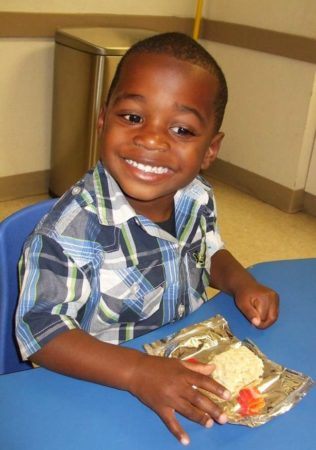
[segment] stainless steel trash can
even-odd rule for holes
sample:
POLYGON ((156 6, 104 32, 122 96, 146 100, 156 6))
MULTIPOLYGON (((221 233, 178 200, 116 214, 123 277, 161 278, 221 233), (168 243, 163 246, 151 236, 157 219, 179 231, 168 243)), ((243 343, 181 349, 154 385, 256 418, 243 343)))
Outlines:
POLYGON ((59 196, 81 177, 91 167, 95 164, 98 158, 97 141, 97 120, 101 105, 106 96, 117 65, 122 56, 133 43, 156 33, 149 30, 118 28, 70 28, 57 31, 55 41, 54 80, 53 109, 51 161, 50 183, 49 188, 52 195, 59 196))

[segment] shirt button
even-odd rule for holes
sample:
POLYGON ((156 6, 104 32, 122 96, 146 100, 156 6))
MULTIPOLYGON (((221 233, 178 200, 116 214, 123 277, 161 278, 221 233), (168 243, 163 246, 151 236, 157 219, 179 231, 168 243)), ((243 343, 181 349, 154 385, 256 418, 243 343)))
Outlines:
POLYGON ((131 295, 136 296, 137 293, 139 289, 139 285, 136 283, 135 283, 131 286, 130 291, 131 295))
POLYGON ((81 192, 81 188, 79 186, 75 186, 72 190, 72 195, 77 195, 81 192))
POLYGON ((182 304, 181 303, 178 307, 178 313, 179 317, 182 317, 185 311, 185 306, 182 304))

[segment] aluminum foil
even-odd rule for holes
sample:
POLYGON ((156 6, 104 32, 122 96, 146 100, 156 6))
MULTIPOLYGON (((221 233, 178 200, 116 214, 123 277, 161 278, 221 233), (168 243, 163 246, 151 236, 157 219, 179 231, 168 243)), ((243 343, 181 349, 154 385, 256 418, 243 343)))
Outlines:
POLYGON ((311 378, 301 373, 286 368, 268 359, 255 344, 248 340, 241 341, 233 335, 225 318, 219 315, 210 319, 183 329, 176 333, 165 338, 144 346, 146 352, 152 355, 202 362, 207 364, 211 362, 214 356, 232 348, 244 345, 263 361, 263 376, 232 395, 229 401, 222 400, 208 392, 201 391, 223 408, 227 415, 229 423, 238 424, 254 427, 262 425, 275 417, 288 411, 305 396, 308 391, 315 383, 311 378))

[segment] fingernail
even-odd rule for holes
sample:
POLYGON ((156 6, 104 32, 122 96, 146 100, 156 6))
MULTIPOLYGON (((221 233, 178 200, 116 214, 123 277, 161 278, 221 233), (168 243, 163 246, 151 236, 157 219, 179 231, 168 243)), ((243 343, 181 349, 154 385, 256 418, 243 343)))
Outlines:
POLYGON ((228 419, 226 413, 225 415, 224 413, 220 415, 218 419, 218 421, 220 424, 224 424, 226 423, 228 419))
POLYGON ((258 326, 260 323, 260 319, 258 318, 253 318, 252 321, 251 321, 254 326, 258 326))
POLYGON ((191 442, 190 441, 188 437, 186 436, 182 436, 180 440, 181 443, 186 446, 187 445, 191 442))
POLYGON ((205 425, 206 428, 211 428, 212 427, 214 422, 212 421, 214 420, 211 419, 207 420, 207 421, 205 425))
POLYGON ((222 395, 223 397, 223 399, 228 400, 231 398, 231 394, 230 391, 226 390, 225 390, 222 395))

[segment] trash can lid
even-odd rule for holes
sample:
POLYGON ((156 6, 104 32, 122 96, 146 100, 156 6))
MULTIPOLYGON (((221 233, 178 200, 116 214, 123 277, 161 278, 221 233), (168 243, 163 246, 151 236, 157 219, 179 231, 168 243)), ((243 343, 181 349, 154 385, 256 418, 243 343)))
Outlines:
POLYGON ((66 28, 57 30, 55 37, 55 42, 85 52, 100 55, 123 55, 132 45, 138 41, 146 38, 157 33, 152 30, 124 28, 110 28, 94 27, 92 28, 66 28))

